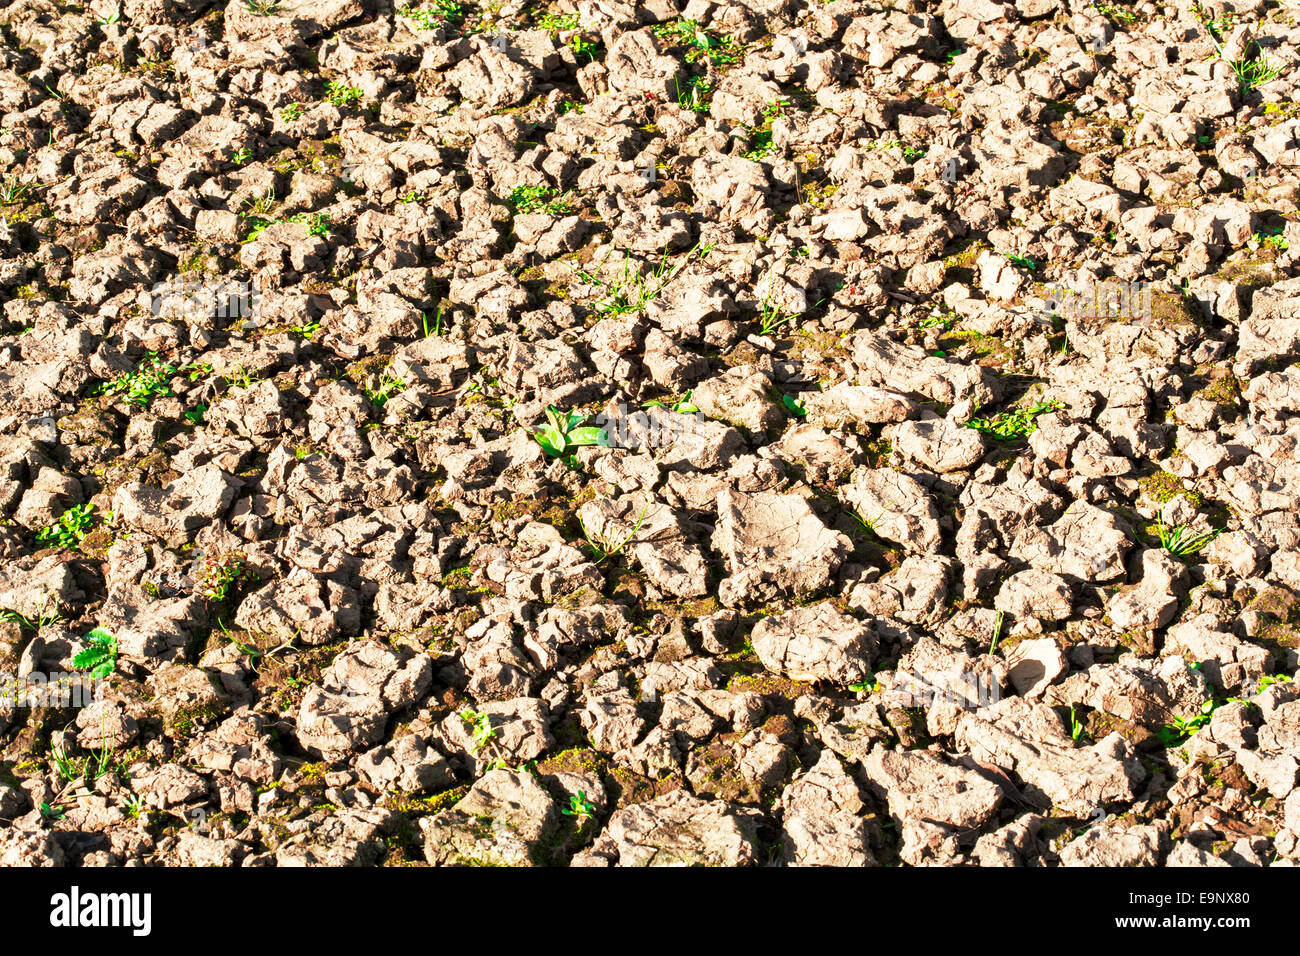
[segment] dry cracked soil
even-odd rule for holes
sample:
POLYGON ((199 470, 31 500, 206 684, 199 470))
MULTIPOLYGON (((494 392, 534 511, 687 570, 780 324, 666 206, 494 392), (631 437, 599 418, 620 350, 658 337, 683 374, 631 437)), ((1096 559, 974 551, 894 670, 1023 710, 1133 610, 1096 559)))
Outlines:
POLYGON ((556 0, 552 3, 354 0, 8 0, 0 25, 0 865, 416 865, 1269 866, 1300 862, 1300 271, 1300 2, 1268 0, 1085 3, 1080 0, 556 0))

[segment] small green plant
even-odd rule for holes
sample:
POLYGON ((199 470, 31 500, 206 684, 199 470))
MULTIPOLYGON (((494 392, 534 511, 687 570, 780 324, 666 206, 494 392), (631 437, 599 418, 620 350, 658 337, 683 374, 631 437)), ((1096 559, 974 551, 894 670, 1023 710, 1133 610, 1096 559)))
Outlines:
POLYGON ((706 77, 689 77, 684 85, 680 81, 676 81, 677 103, 683 109, 702 114, 708 112, 710 108, 708 97, 712 90, 712 85, 706 77))
POLYGON ((1158 518, 1158 534, 1161 547, 1175 557, 1186 558, 1200 551, 1220 534, 1221 529, 1212 529, 1201 532, 1193 532, 1185 523, 1170 527, 1164 524, 1162 513, 1158 518))
POLYGON ((116 379, 102 383, 93 390, 94 394, 110 395, 124 395, 125 400, 141 408, 147 408, 154 397, 172 395, 169 384, 170 378, 191 367, 179 367, 161 360, 156 353, 148 353, 136 370, 124 373, 116 379))
POLYGON ((994 630, 988 654, 992 655, 995 652, 1002 634, 1004 623, 1005 612, 999 610, 996 617, 994 630))
POLYGON ((415 22, 420 29, 433 30, 444 24, 461 20, 465 17, 462 5, 451 0, 433 0, 429 7, 421 8, 408 7, 399 10, 400 15, 415 22))
POLYGON ((274 15, 278 12, 281 6, 281 0, 245 0, 245 7, 250 14, 263 17, 274 15))
POLYGON ((422 312, 422 322, 424 338, 445 336, 446 331, 443 327, 444 313, 444 309, 439 307, 435 316, 434 321, 431 326, 427 312, 422 312))
POLYGON ((52 821, 61 820, 66 817, 66 811, 62 809, 57 809, 47 802, 40 802, 40 812, 43 818, 52 821))
POLYGON ((1102 16, 1115 23, 1129 23, 1137 20, 1137 14, 1113 4, 1095 3, 1091 4, 1102 16))
POLYGON ((35 621, 15 611, 8 609, 0 609, 0 622, 17 624, 23 628, 37 631, 51 625, 61 623, 64 619, 58 608, 57 600, 53 605, 48 604, 47 599, 42 602, 35 621))
POLYGON ((128 791, 123 793, 122 799, 125 810, 128 816, 134 819, 140 819, 146 816, 147 813, 144 802, 144 798, 140 795, 128 791))
POLYGON ((250 570, 243 555, 236 552, 202 558, 196 565, 193 576, 200 594, 215 603, 225 601, 239 582, 254 576, 250 570))
POLYGON ((939 328, 944 331, 950 330, 954 321, 948 316, 936 314, 927 317, 920 322, 918 326, 919 330, 927 330, 933 328, 939 328))
POLYGON ((351 87, 339 80, 329 80, 326 85, 324 98, 334 106, 342 108, 357 102, 363 98, 365 91, 356 87, 351 87))
POLYGON ((1006 258, 1015 265, 1021 268, 1033 271, 1037 269, 1038 263, 1034 259, 1027 257, 1011 254, 1006 254, 1006 258))
POLYGON ((731 35, 721 35, 705 30, 697 21, 689 19, 679 19, 653 27, 654 36, 673 44, 683 44, 688 47, 685 57, 687 63, 693 63, 705 58, 717 65, 730 65, 739 61, 741 51, 739 42, 731 35))
POLYGON ((104 628, 97 627, 86 634, 84 639, 90 646, 76 654, 73 659, 73 667, 81 671, 89 671, 88 676, 92 679, 103 679, 116 670, 118 655, 118 642, 116 637, 104 628))
POLYGON ((244 165, 252 159, 254 155, 253 149, 246 147, 241 147, 231 152, 231 161, 240 166, 244 165))
POLYGON ((546 411, 547 423, 536 430, 533 435, 547 455, 558 458, 565 458, 573 448, 584 446, 610 446, 610 441, 605 431, 597 426, 582 426, 588 416, 573 412, 564 413, 550 405, 546 411))
POLYGON ((668 255, 665 250, 657 267, 647 276, 633 265, 630 253, 625 254, 621 274, 611 281, 589 271, 574 270, 579 279, 602 290, 602 295, 589 307, 600 315, 622 316, 639 313, 652 301, 656 299, 686 265, 696 258, 704 258, 713 248, 697 244, 670 267, 668 255))
POLYGON ((106 26, 115 24, 119 22, 121 18, 120 11, 115 11, 104 17, 100 18, 96 21, 102 26, 106 26))
POLYGON ((584 791, 580 790, 577 794, 570 797, 569 806, 561 810, 561 814, 575 817, 580 827, 586 819, 594 816, 595 806, 587 797, 584 791))
POLYGON ((758 127, 744 127, 748 136, 748 149, 741 154, 744 158, 754 161, 761 160, 774 151, 776 147, 772 137, 772 123, 780 114, 785 105, 782 101, 768 103, 764 110, 764 120, 758 127))
POLYGON ((867 694, 881 690, 883 686, 872 675, 862 681, 848 684, 848 689, 860 694, 867 694))
POLYGON ((305 106, 300 103, 292 103, 287 106, 283 107, 279 112, 281 120, 286 123, 291 123, 301 118, 305 111, 305 106))
POLYGON ((0 186, 0 201, 6 204, 16 204, 24 201, 30 190, 30 186, 11 177, 5 180, 0 186))
POLYGON ((383 408, 387 401, 404 390, 407 386, 402 379, 385 370, 379 377, 377 385, 373 388, 362 389, 370 403, 379 408, 383 408))
POLYGON ((71 548, 78 546, 94 525, 93 505, 88 502, 70 507, 52 524, 37 533, 37 542, 43 545, 71 548))
POLYGON ((1288 683, 1292 682, 1292 678, 1284 674, 1276 675, 1263 675, 1259 679, 1255 689, 1255 694, 1261 693, 1269 687, 1278 683, 1288 683))
POLYGON ((512 190, 507 202, 516 214, 524 214, 541 212, 551 215, 564 215, 572 212, 572 205, 568 198, 562 195, 555 199, 556 191, 549 186, 518 186, 512 190))
POLYGON ((579 523, 586 541, 596 559, 596 564, 602 564, 608 559, 618 554, 636 535, 644 522, 649 506, 648 502, 641 512, 631 531, 621 539, 616 539, 600 533, 592 535, 579 515, 579 523))
POLYGON ((578 29, 580 25, 580 19, 577 13, 559 14, 547 12, 538 15, 536 22, 538 28, 553 33, 578 29))
POLYGON ((773 335, 784 326, 792 322, 803 313, 786 313, 777 305, 766 298, 760 307, 759 320, 759 330, 761 336, 768 337, 773 335))
POLYGON ((789 413, 796 417, 801 418, 806 417, 807 413, 807 409, 802 401, 789 395, 782 395, 782 403, 789 413))
POLYGON ((470 708, 464 708, 457 714, 471 733, 474 742, 472 752, 476 753, 496 739, 497 734, 491 723, 489 715, 470 708))
POLYGON ((1253 238, 1256 243, 1262 245, 1270 245, 1281 251, 1286 251, 1289 247, 1289 242, 1283 235, 1284 231, 1282 227, 1274 227, 1276 228, 1263 230, 1254 234, 1253 238))
POLYGON ((1078 741, 1085 735, 1085 725, 1077 719, 1074 707, 1071 707, 1069 712, 1070 724, 1070 735, 1073 740, 1078 741))
POLYGON ((695 414, 699 412, 699 408, 690 401, 693 390, 688 390, 683 393, 682 397, 669 405, 662 401, 654 400, 643 402, 642 408, 648 408, 653 407, 666 408, 674 412, 684 414, 695 414))
POLYGON ((316 237, 329 238, 332 234, 330 229, 331 215, 323 213, 304 213, 296 214, 288 219, 287 222, 302 223, 306 226, 306 234, 310 237, 316 237))
POLYGON ((848 514, 861 528, 864 534, 869 536, 875 533, 876 527, 882 515, 878 515, 870 520, 854 509, 849 509, 848 514))
POLYGON ((1013 441, 1025 438, 1037 430, 1036 418, 1044 414, 1058 410, 1064 407, 1063 403, 1058 401, 1039 401, 1026 408, 1000 413, 992 417, 973 417, 966 422, 965 426, 985 434, 998 441, 1013 441))
POLYGON ((1175 716, 1157 732, 1157 736, 1166 747, 1176 746, 1184 742, 1210 722, 1212 714, 1220 703, 1212 700, 1207 700, 1203 704, 1199 713, 1189 719, 1175 716))
POLYGON ((585 57, 592 62, 596 61, 596 54, 599 49, 599 43, 584 34, 577 34, 570 40, 569 45, 577 57, 585 57))
POLYGON ((1258 59, 1246 59, 1245 57, 1228 62, 1238 80, 1240 89, 1243 95, 1255 90, 1280 76, 1283 71, 1283 67, 1271 64, 1262 56, 1258 59))

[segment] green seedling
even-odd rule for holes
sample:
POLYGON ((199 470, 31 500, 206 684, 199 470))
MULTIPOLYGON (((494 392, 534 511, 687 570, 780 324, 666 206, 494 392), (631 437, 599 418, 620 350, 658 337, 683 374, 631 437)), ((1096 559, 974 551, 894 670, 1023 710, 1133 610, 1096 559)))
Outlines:
POLYGON ((179 367, 163 361, 154 353, 149 353, 135 371, 124 373, 116 379, 102 383, 93 390, 92 394, 113 395, 124 395, 125 400, 141 408, 147 408, 155 397, 172 395, 169 382, 172 377, 191 368, 191 366, 179 367))
POLYGON ((568 198, 562 195, 553 199, 557 192, 549 186, 519 186, 512 190, 507 202, 516 214, 541 213, 552 215, 564 215, 572 212, 572 205, 568 198))
POLYGON ((1276 227, 1272 229, 1263 230, 1254 234, 1253 238, 1257 244, 1265 245, 1270 245, 1281 251, 1286 251, 1289 247, 1289 241, 1283 236, 1283 227, 1276 227))
POLYGON ((677 103, 683 109, 701 114, 709 112, 710 106, 707 98, 712 91, 712 85, 705 77, 691 77, 686 82, 684 86, 680 81, 676 81, 677 103))
POLYGON ((51 625, 62 623, 64 619, 58 608, 57 601, 52 607, 43 600, 35 621, 15 611, 8 609, 0 609, 0 622, 17 624, 22 628, 37 631, 51 625))
POLYGON ((690 401, 693 390, 688 390, 682 394, 682 398, 675 401, 670 405, 658 400, 652 400, 643 403, 642 408, 648 408, 653 407, 666 408, 674 412, 682 414, 694 414, 699 413, 700 409, 690 401))
POLYGON ((575 13, 561 14, 547 12, 538 15, 536 22, 538 28, 554 34, 559 32, 578 29, 580 25, 579 15, 575 13))
POLYGON ((621 316, 639 313, 652 301, 658 297, 684 267, 697 257, 701 259, 711 251, 714 246, 697 244, 671 266, 666 249, 658 265, 648 277, 633 266, 630 252, 625 254, 621 275, 612 280, 607 280, 592 272, 574 269, 575 273, 584 283, 602 288, 602 296, 591 305, 592 310, 601 315, 621 316))
POLYGON ((226 600, 240 581, 254 577, 243 555, 238 552, 203 558, 197 563, 193 575, 200 594, 212 601, 218 603, 226 600))
POLYGON ((302 117, 305 111, 304 105, 299 103, 292 103, 280 110, 280 117, 283 122, 287 123, 291 123, 302 117))
POLYGON ((1011 254, 1006 254, 1006 258, 1015 265, 1021 268, 1033 271, 1037 269, 1038 264, 1034 259, 1027 257, 1011 254))
POLYGON ((1075 713, 1075 710, 1072 706, 1069 713, 1070 721, 1070 735, 1073 740, 1078 741, 1085 735, 1085 725, 1078 720, 1075 713))
POLYGON ((484 747, 493 742, 497 736, 496 732, 491 723, 489 715, 469 708, 459 711, 458 715, 472 735, 473 743, 472 752, 476 754, 484 747))
POLYGON ((576 817, 580 827, 586 819, 593 817, 595 811, 595 806, 587 797, 584 791, 579 790, 577 794, 570 797, 569 806, 561 810, 561 814, 576 817))
POLYGON ((262 17, 271 16, 277 13, 281 6, 280 0, 245 0, 245 7, 248 12, 253 15, 262 17))
POLYGON ((870 535, 874 534, 877 525, 882 515, 878 515, 872 519, 868 519, 854 509, 849 509, 848 514, 862 529, 865 534, 870 535))
POLYGON ((430 325, 428 314, 422 311, 422 321, 424 337, 437 337, 447 334, 443 327, 443 321, 444 311, 442 307, 439 307, 432 325, 430 325))
POLYGON ((329 227, 331 220, 331 215, 322 213, 297 213, 286 221, 296 223, 303 223, 306 228, 306 232, 309 237, 316 237, 329 238, 332 234, 329 227))
POLYGON ((1065 405, 1059 401, 1039 401, 1026 408, 1013 411, 1000 413, 992 417, 972 417, 964 425, 999 441, 1007 442, 1019 440, 1027 437, 1037 430, 1036 417, 1062 409, 1065 405))
POLYGON ((763 121, 758 127, 743 127, 748 137, 748 149, 741 154, 744 158, 754 161, 758 161, 766 157, 776 149, 772 136, 772 124, 785 105, 782 101, 776 101, 768 104, 765 108, 763 121))
POLYGON ((1127 23, 1136 21, 1138 17, 1135 13, 1113 4, 1100 3, 1093 3, 1092 5, 1102 16, 1115 23, 1127 23))
POLYGON ((1240 89, 1243 95, 1251 92, 1279 77, 1283 71, 1283 67, 1269 63, 1266 58, 1262 57, 1258 59, 1250 60, 1244 57, 1233 61, 1229 61, 1229 65, 1238 79, 1240 89))
POLYGON ((592 426, 582 426, 588 416, 574 412, 564 413, 551 406, 546 409, 547 424, 534 431, 533 435, 548 456, 563 458, 574 448, 584 446, 610 446, 610 441, 604 429, 592 426))
POLYGON ((91 645, 73 656, 73 667, 81 671, 88 671, 91 679, 102 679, 113 673, 116 669, 118 656, 118 642, 116 637, 104 628, 97 627, 85 635, 85 641, 91 645))
POLYGON ((599 43, 584 34, 577 34, 570 40, 569 45, 577 57, 585 57, 591 62, 596 61, 596 54, 599 49, 599 43))
POLYGON ((244 165, 252 159, 254 155, 253 149, 246 147, 242 147, 231 152, 231 161, 240 166, 244 165))
POLYGON ((787 411, 796 417, 801 418, 806 417, 807 413, 807 409, 802 401, 789 395, 782 395, 782 402, 787 411))
POLYGON ((1221 533, 1221 529, 1213 529, 1201 532, 1194 532, 1186 524, 1180 524, 1171 528, 1164 524, 1162 514, 1158 518, 1158 533, 1161 547, 1175 557, 1186 558, 1202 550, 1221 533))
POLYGON ((25 200, 30 190, 30 186, 10 177, 0 187, 0 201, 6 204, 16 204, 25 200))
POLYGON ((357 102, 363 98, 365 91, 356 87, 351 87, 338 80, 331 80, 326 83, 324 99, 337 107, 342 108, 357 102))
POLYGON ((1278 683, 1288 683, 1292 682, 1292 678, 1284 674, 1276 675, 1264 675, 1259 678, 1255 693, 1261 693, 1269 687, 1278 683))
POLYGON ((794 321, 804 313, 785 313, 780 307, 773 303, 769 299, 765 299, 760 308, 759 321, 760 336, 768 337, 773 335, 784 326, 794 321))
POLYGON ((406 386, 402 379, 391 374, 386 370, 380 377, 377 385, 371 389, 362 389, 370 403, 379 408, 383 408, 387 401, 404 390, 406 386))
POLYGON ((995 652, 1001 637, 1003 628, 1005 615, 1003 611, 998 610, 993 635, 988 653, 991 655, 995 652))
POLYGON ((689 19, 679 19, 653 28, 655 36, 673 44, 683 44, 688 47, 685 57, 687 63, 693 63, 706 58, 716 65, 729 65, 739 61, 741 44, 731 35, 721 35, 705 30, 697 21, 689 19))
POLYGON ((1157 732, 1157 736, 1166 747, 1177 746, 1196 734, 1203 727, 1209 723, 1215 710, 1220 703, 1209 699, 1204 703, 1199 713, 1191 718, 1174 717, 1157 732))
POLYGON ((140 795, 128 791, 123 793, 122 799, 125 810, 128 816, 134 819, 138 819, 145 818, 147 813, 144 802, 144 798, 140 795))
POLYGON ((604 563, 608 559, 616 555, 635 537, 644 522, 649 506, 648 502, 630 532, 621 539, 616 539, 600 534, 592 535, 579 515, 579 523, 586 542, 593 552, 597 565, 604 563))
POLYGON ((41 545, 68 548, 77 547, 94 525, 93 505, 87 502, 68 508, 53 524, 37 532, 37 540, 41 545))
POLYGON ((464 16, 464 10, 462 5, 451 0, 434 0, 428 7, 417 9, 410 6, 399 11, 400 15, 414 21, 420 29, 429 30, 435 29, 442 25, 462 20, 464 16))

